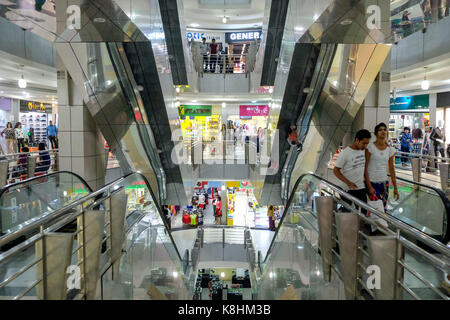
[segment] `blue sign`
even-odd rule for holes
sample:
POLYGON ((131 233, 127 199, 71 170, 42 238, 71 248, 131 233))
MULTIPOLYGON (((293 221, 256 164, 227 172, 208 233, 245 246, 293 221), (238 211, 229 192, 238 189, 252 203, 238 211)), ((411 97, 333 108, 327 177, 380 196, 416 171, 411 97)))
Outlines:
POLYGON ((190 39, 197 40, 201 40, 204 36, 205 38, 205 33, 201 32, 187 32, 187 36, 188 40, 192 40, 190 39))
POLYGON ((429 95, 415 95, 417 96, 413 96, 397 97, 395 100, 391 98, 390 107, 391 110, 403 110, 424 109, 428 109, 429 107, 429 95))
POLYGON ((226 33, 226 42, 229 43, 235 42, 256 41, 261 40, 262 36, 262 31, 247 31, 243 32, 236 32, 226 33))

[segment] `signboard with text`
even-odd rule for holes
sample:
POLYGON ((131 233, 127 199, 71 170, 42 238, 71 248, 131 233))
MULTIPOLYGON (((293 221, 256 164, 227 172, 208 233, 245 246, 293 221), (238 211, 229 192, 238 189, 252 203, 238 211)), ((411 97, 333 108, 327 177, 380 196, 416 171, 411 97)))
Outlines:
POLYGON ((230 32, 225 34, 225 39, 227 43, 240 42, 245 42, 256 41, 261 40, 262 35, 262 31, 244 31, 242 32, 230 32))
POLYGON ((183 105, 179 107, 179 113, 180 117, 184 117, 189 116, 189 117, 196 116, 202 116, 206 117, 212 115, 212 106, 210 105, 194 105, 196 106, 188 105, 183 105))
POLYGON ((417 95, 415 96, 411 96, 397 97, 394 102, 394 100, 395 99, 391 98, 390 105, 390 109, 391 111, 400 110, 405 110, 424 109, 428 109, 430 104, 429 103, 429 95, 417 95))
POLYGON ((51 105, 38 102, 26 101, 21 100, 20 103, 20 112, 33 112, 48 113, 52 113, 52 107, 51 105))
POLYGON ((268 116, 270 112, 270 109, 268 105, 240 105, 240 114, 239 112, 240 117, 260 116, 268 116))

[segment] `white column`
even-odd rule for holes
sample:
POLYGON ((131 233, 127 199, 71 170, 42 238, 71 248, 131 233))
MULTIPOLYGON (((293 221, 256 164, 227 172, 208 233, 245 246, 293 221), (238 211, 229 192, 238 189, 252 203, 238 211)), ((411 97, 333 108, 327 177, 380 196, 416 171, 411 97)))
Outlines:
POLYGON ((105 185, 106 161, 103 136, 97 128, 95 123, 89 111, 83 102, 80 90, 75 84, 59 58, 58 59, 58 77, 59 141, 59 163, 61 171, 69 171, 77 174, 84 178, 91 188, 95 190, 105 185))
POLYGON ((436 116, 437 110, 437 93, 433 93, 429 95, 429 101, 430 119, 430 125, 431 127, 435 127, 437 123, 437 119, 436 121, 437 115, 436 116))

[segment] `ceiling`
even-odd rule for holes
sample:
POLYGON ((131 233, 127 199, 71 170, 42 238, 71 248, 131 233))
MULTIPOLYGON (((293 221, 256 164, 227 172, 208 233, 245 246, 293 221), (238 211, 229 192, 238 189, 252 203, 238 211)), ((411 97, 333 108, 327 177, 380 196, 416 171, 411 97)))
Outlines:
POLYGON ((184 12, 184 18, 186 27, 193 28, 221 30, 228 30, 262 28, 266 0, 183 0, 184 12), (221 21, 225 15, 228 19, 226 25, 221 21))
POLYGON ((450 91, 450 55, 446 55, 440 57, 434 61, 424 63, 426 64, 417 65, 406 71, 392 73, 391 80, 391 89, 396 88, 397 92, 408 91, 408 95, 412 92, 422 93, 426 93, 450 91), (425 71, 427 78, 430 82, 430 90, 424 92, 421 88, 421 84, 424 79, 425 71))
POLYGON ((26 100, 31 100, 48 103, 56 103, 57 95, 57 88, 56 69, 29 61, 0 51, 0 96, 11 98, 26 100), (18 81, 23 73, 24 79, 27 80, 28 84, 26 89, 20 89, 18 86, 18 81))

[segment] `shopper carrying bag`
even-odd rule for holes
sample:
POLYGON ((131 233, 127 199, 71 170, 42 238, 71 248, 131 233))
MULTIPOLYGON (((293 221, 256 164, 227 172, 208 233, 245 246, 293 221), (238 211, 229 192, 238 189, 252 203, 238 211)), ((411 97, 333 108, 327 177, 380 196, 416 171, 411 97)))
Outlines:
MULTIPOLYGON (((383 200, 377 197, 377 195, 373 194, 369 196, 368 205, 373 208, 380 212, 385 213, 385 210, 383 200)), ((388 227, 388 223, 385 220, 370 212, 368 212, 367 215, 368 217, 384 227, 388 227)), ((375 226, 371 225, 371 229, 374 233, 377 229, 375 226)))

